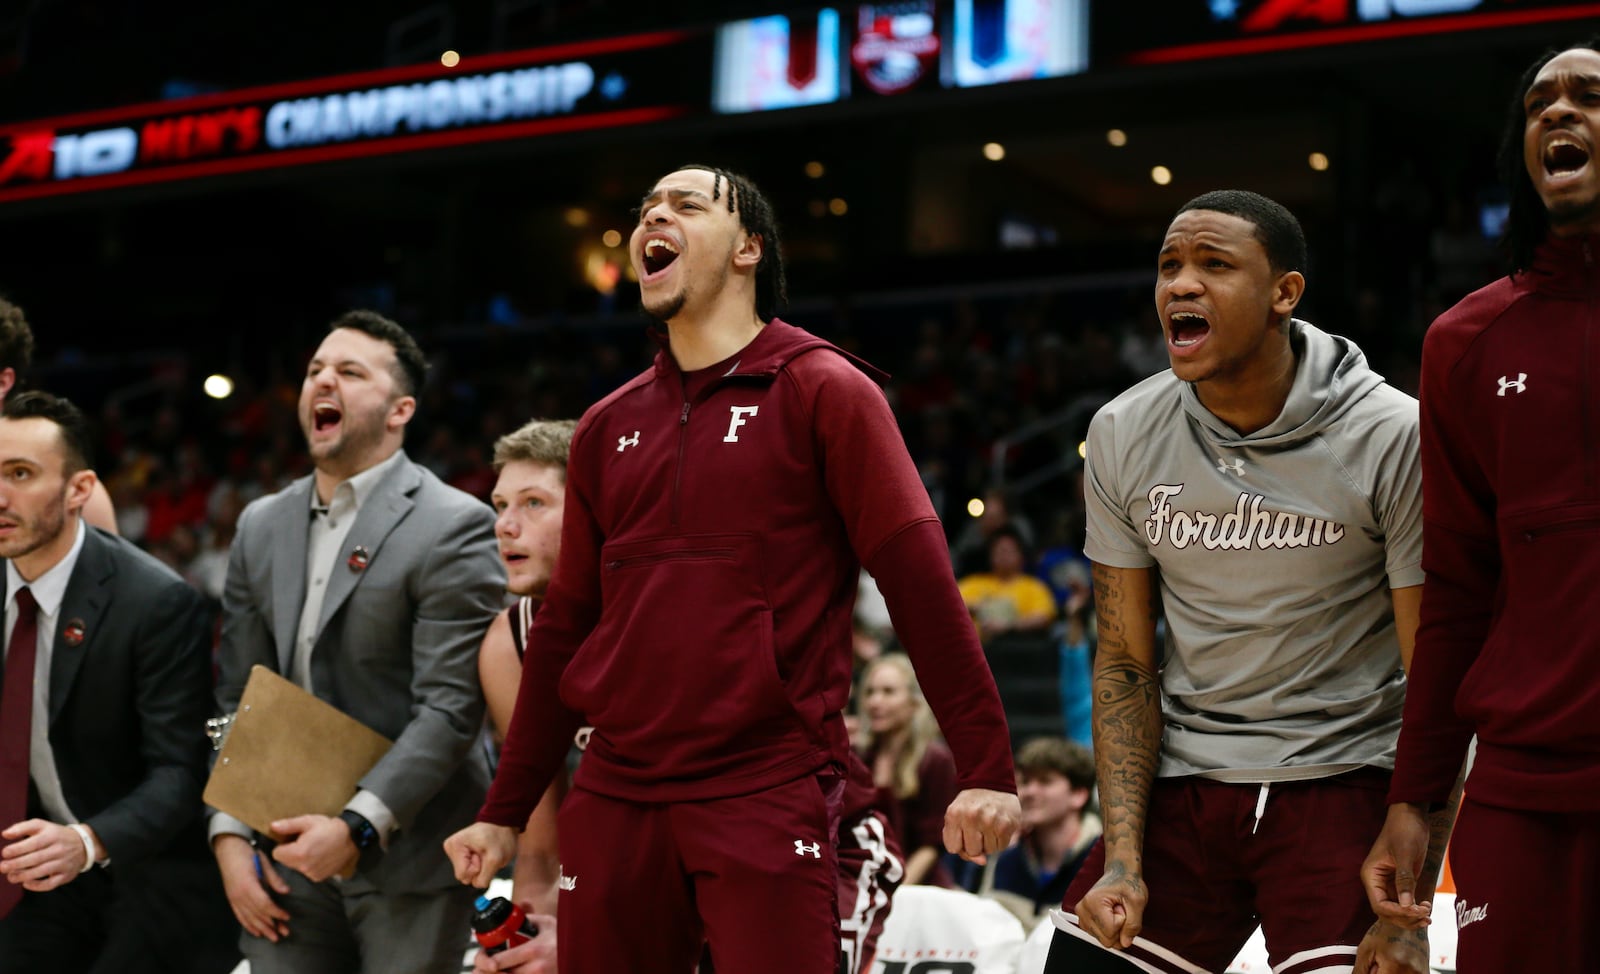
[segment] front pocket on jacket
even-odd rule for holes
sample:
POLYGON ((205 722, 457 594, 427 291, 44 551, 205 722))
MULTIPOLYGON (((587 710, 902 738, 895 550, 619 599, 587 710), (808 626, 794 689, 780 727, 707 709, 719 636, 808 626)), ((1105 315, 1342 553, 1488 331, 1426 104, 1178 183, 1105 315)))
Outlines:
POLYGON ((794 734, 793 710, 782 682, 775 650, 773 617, 764 586, 757 538, 749 535, 670 536, 608 546, 602 553, 602 616, 599 624, 569 665, 562 682, 563 700, 604 730, 606 742, 622 763, 669 767, 686 774, 741 748, 755 747, 794 734))

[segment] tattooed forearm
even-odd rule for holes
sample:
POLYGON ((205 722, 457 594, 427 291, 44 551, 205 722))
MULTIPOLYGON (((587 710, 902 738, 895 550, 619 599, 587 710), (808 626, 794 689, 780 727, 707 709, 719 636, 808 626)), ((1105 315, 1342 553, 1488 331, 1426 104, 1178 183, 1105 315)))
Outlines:
POLYGON ((1092 589, 1094 593, 1098 639, 1098 652, 1126 653, 1126 627, 1124 615, 1124 603, 1128 594, 1120 571, 1095 563, 1092 569, 1092 589))
POLYGON ((1093 571, 1099 640, 1093 683, 1093 728, 1097 769, 1103 809, 1109 866, 1115 860, 1139 861, 1149 796, 1159 757, 1162 727, 1156 666, 1154 608, 1152 598, 1153 572, 1147 569, 1118 569, 1096 564, 1093 571))
POLYGON ((1428 814, 1429 844, 1422 869, 1418 876, 1418 890, 1430 898, 1436 886, 1456 817, 1467 771, 1464 763, 1448 800, 1444 806, 1428 814))

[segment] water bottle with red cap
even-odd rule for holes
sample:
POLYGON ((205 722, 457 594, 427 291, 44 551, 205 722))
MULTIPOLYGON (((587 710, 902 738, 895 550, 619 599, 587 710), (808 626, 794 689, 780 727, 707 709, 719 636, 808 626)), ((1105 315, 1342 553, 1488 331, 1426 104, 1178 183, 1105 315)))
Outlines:
POLYGON ((475 938, 484 952, 495 954, 527 942, 539 934, 538 927, 526 918, 524 911, 504 897, 491 898, 486 895, 480 895, 475 902, 475 911, 471 923, 475 938))

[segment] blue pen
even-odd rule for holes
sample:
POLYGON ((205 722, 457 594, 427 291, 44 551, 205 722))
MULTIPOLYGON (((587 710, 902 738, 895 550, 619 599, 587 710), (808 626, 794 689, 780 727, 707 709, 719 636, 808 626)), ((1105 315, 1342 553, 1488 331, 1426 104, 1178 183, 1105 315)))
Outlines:
POLYGON ((263 867, 260 854, 258 850, 253 855, 255 871, 258 881, 264 881, 263 867))

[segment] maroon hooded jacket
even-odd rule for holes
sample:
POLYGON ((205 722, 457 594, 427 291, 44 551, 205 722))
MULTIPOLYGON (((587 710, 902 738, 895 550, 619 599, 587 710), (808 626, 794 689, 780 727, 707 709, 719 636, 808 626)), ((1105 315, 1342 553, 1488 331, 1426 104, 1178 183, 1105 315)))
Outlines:
POLYGON ((1479 746, 1467 789, 1475 801, 1515 809, 1569 811, 1600 809, 1600 460, 1600 237, 1548 238, 1528 271, 1472 293, 1433 324, 1424 341, 1421 397, 1425 588, 1390 801, 1432 803, 1447 797, 1474 732, 1479 746))
POLYGON ((664 348, 651 368, 588 410, 576 430, 569 465, 561 555, 529 640, 518 701, 495 781, 479 819, 520 828, 562 760, 575 729, 585 721, 596 728, 576 776, 577 786, 624 800, 655 802, 710 799, 750 793, 848 763, 849 745, 842 718, 851 680, 851 617, 860 564, 874 574, 961 770, 961 786, 1015 790, 1005 719, 995 685, 953 578, 943 533, 884 396, 861 363, 823 340, 775 319, 729 362, 684 374, 664 348))

